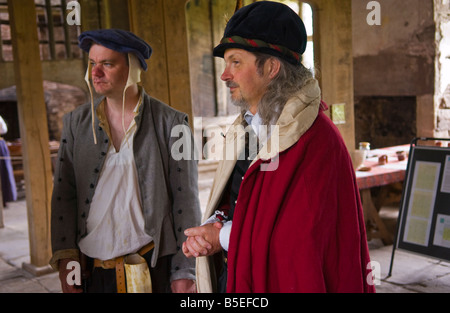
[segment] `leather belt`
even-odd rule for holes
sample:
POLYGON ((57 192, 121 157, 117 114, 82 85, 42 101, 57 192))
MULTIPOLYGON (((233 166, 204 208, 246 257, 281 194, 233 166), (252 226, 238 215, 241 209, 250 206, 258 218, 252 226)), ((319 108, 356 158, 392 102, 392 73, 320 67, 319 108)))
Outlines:
MULTIPOLYGON (((126 256, 121 256, 113 259, 106 260, 94 259, 94 267, 99 267, 105 269, 115 269, 116 271, 117 293, 126 293, 125 272, 124 263, 126 256)), ((154 247, 154 243, 153 241, 141 248, 137 253, 142 256, 151 251, 154 247)))

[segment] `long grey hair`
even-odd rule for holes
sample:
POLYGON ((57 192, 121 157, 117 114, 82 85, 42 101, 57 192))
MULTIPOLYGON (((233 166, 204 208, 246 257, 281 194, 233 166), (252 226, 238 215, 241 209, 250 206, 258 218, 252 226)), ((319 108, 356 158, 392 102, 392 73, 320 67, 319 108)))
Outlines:
MULTIPOLYGON (((279 72, 275 78, 268 84, 267 89, 260 102, 258 108, 258 112, 264 125, 275 125, 287 101, 298 92, 313 75, 311 71, 306 68, 301 64, 298 66, 292 64, 282 59, 278 58, 281 64, 279 72)), ((259 53, 255 53, 257 69, 259 75, 263 75, 264 65, 269 58, 275 58, 275 57, 267 54, 259 53)), ((247 111, 246 106, 242 103, 234 103, 242 108, 243 114, 247 111)))

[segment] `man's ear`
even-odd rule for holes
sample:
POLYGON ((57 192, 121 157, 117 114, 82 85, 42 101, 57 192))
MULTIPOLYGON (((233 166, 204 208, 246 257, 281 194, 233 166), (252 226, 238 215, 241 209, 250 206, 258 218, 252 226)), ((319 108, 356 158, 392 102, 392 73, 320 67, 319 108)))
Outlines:
POLYGON ((274 57, 272 57, 268 59, 266 64, 268 69, 269 78, 271 79, 275 78, 278 74, 280 70, 281 64, 280 60, 274 57))

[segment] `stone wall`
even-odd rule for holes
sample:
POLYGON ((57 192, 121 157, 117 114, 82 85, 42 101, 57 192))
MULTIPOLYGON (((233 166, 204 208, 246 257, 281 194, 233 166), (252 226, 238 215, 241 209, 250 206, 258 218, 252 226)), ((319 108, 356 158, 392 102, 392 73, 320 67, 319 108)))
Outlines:
POLYGON ((354 84, 355 98, 355 127, 356 141, 371 141, 379 147, 394 144, 407 144, 416 136, 433 136, 435 127, 435 112, 433 100, 435 85, 435 61, 436 57, 434 9, 433 0, 378 0, 381 8, 381 25, 368 25, 366 18, 369 12, 366 6, 369 1, 352 0, 353 23, 354 84))
POLYGON ((417 132, 416 123, 416 97, 412 96, 393 97, 391 96, 378 96, 376 97, 355 97, 355 114, 358 118, 355 119, 355 127, 358 131, 355 134, 356 143, 367 141, 371 142, 371 148, 380 148, 388 146, 402 145, 410 142, 415 137, 417 132))
POLYGON ((72 111, 80 105, 87 102, 88 98, 86 92, 79 88, 74 86, 47 81, 44 81, 44 90, 46 94, 47 115, 49 131, 49 139, 58 141, 61 139, 61 135, 63 124, 63 116, 67 113, 72 111))
POLYGON ((432 0, 379 0, 381 11, 381 25, 368 26, 367 19, 368 12, 366 5, 370 1, 352 0, 353 18, 353 46, 355 81, 355 96, 413 96, 427 94, 433 94, 434 68, 435 51, 434 44, 435 31, 432 0))
MULTIPOLYGON (((450 138, 450 0, 414 0, 404 1, 380 0, 382 20, 380 26, 368 26, 365 19, 367 15, 367 1, 353 0, 353 38, 355 88, 356 134, 367 133, 367 129, 360 128, 376 127, 377 124, 364 124, 375 113, 367 111, 366 102, 375 103, 369 97, 384 97, 383 104, 384 108, 382 112, 386 120, 396 113, 394 107, 403 102, 402 97, 416 97, 415 118, 410 114, 414 107, 409 108, 397 123, 393 123, 389 132, 394 138, 401 130, 405 130, 405 122, 415 123, 416 132, 415 136, 450 138)), ((381 129, 371 129, 372 133, 383 133, 381 129)), ((364 138, 369 141, 373 138, 364 138)))
MULTIPOLYGON (((49 140, 60 141, 63 124, 63 116, 88 100, 87 93, 79 87, 44 80, 43 85, 44 87, 45 101, 47 108, 47 119, 49 135, 49 140)), ((8 132, 5 136, 5 140, 13 141, 20 138, 20 134, 17 105, 16 86, 11 87, 0 90, 0 114, 5 120, 8 125, 8 132)))
POLYGON ((435 10, 436 32, 436 51, 437 49, 436 64, 435 93, 435 106, 436 110, 435 114, 436 120, 436 125, 434 133, 435 137, 442 137, 446 138, 450 137, 450 0, 434 0, 435 10))

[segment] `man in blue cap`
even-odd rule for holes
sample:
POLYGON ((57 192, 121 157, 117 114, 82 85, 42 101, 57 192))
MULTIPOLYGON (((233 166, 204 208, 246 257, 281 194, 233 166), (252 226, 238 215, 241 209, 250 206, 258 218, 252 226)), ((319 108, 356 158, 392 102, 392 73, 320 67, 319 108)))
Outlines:
POLYGON ((233 158, 220 161, 206 209, 204 225, 185 230, 188 239, 182 247, 187 257, 197 257, 197 282, 199 292, 263 293, 272 292, 371 292, 375 290, 366 280, 370 273, 368 252, 363 215, 351 159, 339 131, 325 114, 326 106, 321 100, 321 93, 317 80, 300 62, 306 47, 307 35, 302 20, 294 11, 284 4, 268 1, 258 1, 238 10, 228 22, 221 42, 214 50, 214 56, 224 58, 226 66, 221 78, 230 90, 232 101, 243 110, 225 136, 223 151, 235 151, 233 158), (251 144, 255 135, 259 143, 256 147, 251 144))
POLYGON ((188 160, 172 157, 172 145, 181 138, 171 136, 171 130, 176 126, 189 127, 186 115, 149 96, 140 84, 141 70, 148 70, 145 60, 150 57, 152 49, 145 41, 130 32, 117 29, 86 31, 79 36, 79 47, 89 54, 89 64, 85 79, 91 93, 91 102, 78 108, 64 117, 64 124, 54 179, 54 187, 52 199, 52 247, 53 255, 50 264, 59 271, 63 292, 81 292, 82 288, 72 283, 68 277, 72 270, 71 262, 80 262, 83 269, 85 292, 131 292, 135 291, 172 292, 195 292, 195 279, 194 262, 183 255, 181 247, 185 238, 183 230, 198 223, 200 216, 197 183, 197 164, 195 160, 188 160), (127 271, 131 259, 147 264, 137 278, 127 271), (144 277, 142 286, 134 286, 134 283, 144 277), (92 86, 100 97, 94 100, 92 86))

